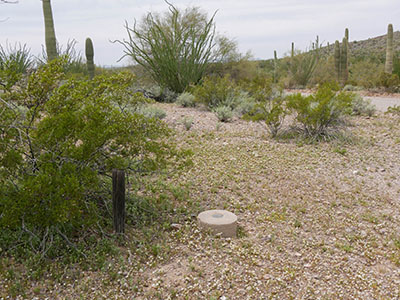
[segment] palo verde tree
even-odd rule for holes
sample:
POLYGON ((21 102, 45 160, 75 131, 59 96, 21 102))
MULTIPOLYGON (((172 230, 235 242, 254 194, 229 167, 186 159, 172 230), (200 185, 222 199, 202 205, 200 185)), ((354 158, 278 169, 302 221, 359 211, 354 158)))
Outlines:
POLYGON ((32 73, 27 79, 27 83, 22 82, 16 84, 16 89, 0 89, 0 248, 7 249, 2 244, 1 233, 7 231, 28 233, 36 249, 43 255, 47 252, 55 236, 67 237, 69 231, 87 229, 94 224, 98 224, 107 209, 110 183, 107 179, 113 168, 123 169, 135 173, 153 172, 167 165, 178 153, 169 139, 170 131, 165 124, 154 118, 148 118, 136 113, 138 107, 148 100, 131 88, 135 79, 133 74, 127 72, 104 76, 98 76, 91 80, 66 79, 63 73, 66 58, 51 61, 32 73))
POLYGON ((168 10, 165 14, 149 13, 144 17, 140 23, 135 22, 132 28, 126 23, 125 27, 128 35, 128 40, 116 40, 125 47, 124 56, 130 56, 137 64, 141 65, 160 86, 166 87, 175 92, 181 93, 191 84, 195 84, 199 82, 206 70, 208 64, 213 61, 219 53, 216 47, 214 15, 210 18, 196 7, 188 8, 184 10, 179 10, 171 4, 167 2, 169 6, 168 10))

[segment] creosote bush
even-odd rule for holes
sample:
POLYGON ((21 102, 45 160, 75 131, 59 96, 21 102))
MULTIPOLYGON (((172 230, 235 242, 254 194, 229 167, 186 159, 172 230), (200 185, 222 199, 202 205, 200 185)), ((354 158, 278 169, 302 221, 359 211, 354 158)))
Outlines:
POLYGON ((254 121, 264 121, 268 128, 272 137, 276 137, 280 128, 282 127, 285 117, 287 113, 284 102, 285 98, 281 91, 277 94, 274 93, 260 101, 254 106, 253 110, 244 116, 244 119, 254 121))
POLYGON ((327 83, 322 85, 321 85, 315 94, 308 96, 302 96, 300 93, 287 96, 287 106, 295 115, 296 120, 300 123, 305 135, 314 138, 323 138, 329 136, 331 130, 337 129, 339 125, 343 125, 345 116, 350 114, 352 110, 353 94, 344 92, 338 92, 339 88, 336 85, 327 83))
POLYGON ((41 67, 29 77, 26 85, 22 84, 9 91, 3 90, 0 101, 0 226, 1 230, 22 230, 46 241, 56 232, 65 237, 71 233, 101 221, 105 203, 109 200, 110 183, 107 175, 114 168, 143 173, 157 170, 167 165, 169 158, 175 157, 178 153, 167 139, 171 131, 158 119, 145 117, 131 111, 136 107, 147 101, 142 95, 131 90, 135 77, 130 73, 120 73, 107 76, 97 76, 92 81, 71 79, 65 81, 63 71, 64 59, 57 59, 41 67))

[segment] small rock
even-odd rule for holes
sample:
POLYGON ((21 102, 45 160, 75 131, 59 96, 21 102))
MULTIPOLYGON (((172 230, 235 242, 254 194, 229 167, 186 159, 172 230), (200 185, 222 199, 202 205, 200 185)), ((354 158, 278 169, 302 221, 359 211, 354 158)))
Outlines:
POLYGON ((181 224, 173 223, 169 226, 171 226, 171 228, 176 230, 181 228, 183 226, 181 224))
POLYGON ((358 170, 354 170, 353 173, 354 175, 358 175, 359 173, 359 171, 358 170))
POLYGON ((262 238, 263 241, 270 242, 272 241, 272 235, 267 235, 267 236, 262 238))

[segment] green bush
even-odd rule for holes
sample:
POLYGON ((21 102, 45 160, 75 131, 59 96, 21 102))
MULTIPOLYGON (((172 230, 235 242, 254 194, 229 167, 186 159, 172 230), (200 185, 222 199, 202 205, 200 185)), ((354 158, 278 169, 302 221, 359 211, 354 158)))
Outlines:
POLYGON ((375 106, 371 104, 371 100, 370 99, 366 99, 361 96, 357 94, 355 94, 352 103, 352 114, 355 115, 360 115, 373 116, 376 111, 376 107, 375 106))
POLYGON ((383 72, 382 71, 379 77, 379 82, 380 86, 384 87, 387 91, 391 92, 395 92, 399 90, 400 88, 400 79, 398 75, 396 74, 390 74, 383 72))
POLYGON ((167 2, 169 6, 169 10, 163 14, 148 12, 141 22, 136 23, 130 28, 127 22, 125 26, 128 36, 128 40, 117 41, 125 47, 125 56, 130 56, 135 62, 144 67, 154 80, 162 87, 167 87, 171 90, 177 93, 182 93, 189 85, 198 83, 204 74, 208 64, 214 60, 214 50, 218 50, 214 40, 215 35, 214 24, 214 15, 210 18, 195 7, 184 10, 179 10, 171 4, 167 2))
POLYGON ((191 128, 193 124, 193 118, 191 117, 185 117, 182 121, 183 124, 186 130, 189 131, 191 128))
POLYGON ((379 86, 379 76, 383 71, 383 64, 382 64, 371 59, 364 59, 362 60, 355 61, 350 65, 349 72, 349 82, 353 85, 361 86, 368 89, 373 88, 379 86))
POLYGON ((262 101, 266 98, 270 97, 273 89, 273 85, 272 78, 271 78, 264 76, 257 76, 251 79, 242 80, 240 83, 240 87, 245 91, 252 97, 257 101, 262 101))
POLYGON ((170 131, 163 123, 154 118, 149 119, 125 109, 127 106, 136 107, 147 101, 141 94, 135 93, 130 89, 135 79, 131 73, 122 73, 109 76, 97 76, 91 81, 70 79, 62 83, 65 60, 59 59, 41 67, 28 78, 28 82, 11 92, 3 91, 0 102, 0 120, 2 130, 0 144, 0 228, 19 229, 23 228, 39 236, 52 228, 65 233, 65 228, 71 227, 77 230, 99 221, 101 210, 99 204, 109 198, 109 174, 113 168, 117 168, 142 172, 155 170, 166 165, 168 157, 176 153, 166 139, 170 131))
POLYGON ((195 96, 188 92, 184 92, 177 97, 176 102, 179 105, 183 107, 196 107, 195 96))
POLYGON ((30 49, 27 48, 26 44, 22 45, 20 44, 16 44, 12 46, 8 44, 4 47, 0 45, 0 70, 11 69, 15 72, 21 74, 26 73, 29 69, 34 67, 34 61, 33 57, 30 53, 30 49))
POLYGON ((352 104, 354 96, 353 94, 342 92, 338 92, 338 87, 332 84, 322 84, 314 95, 307 96, 303 96, 299 93, 287 97, 287 106, 295 115, 296 120, 300 123, 305 134, 310 137, 317 138, 323 137, 329 135, 329 129, 337 129, 338 126, 344 124, 344 117, 352 112, 352 104))
POLYGON ((390 113, 391 114, 400 116, 400 105, 397 105, 389 107, 386 113, 390 113))
POLYGON ((235 99, 237 99, 237 104, 234 110, 234 112, 237 116, 241 117, 253 111, 257 103, 255 99, 246 92, 241 92, 239 96, 235 99))
POLYGON ((214 111, 219 121, 224 122, 228 122, 232 119, 233 115, 233 112, 231 107, 222 105, 214 109, 214 111))
POLYGON ((141 115, 142 115, 147 118, 153 118, 160 119, 160 120, 166 117, 166 112, 162 109, 158 107, 151 105, 143 105, 139 107, 136 112, 141 115))
POLYGON ((272 137, 276 137, 280 128, 282 127, 285 117, 287 113, 284 106, 285 98, 282 92, 278 93, 274 92, 275 93, 271 93, 271 96, 260 101, 254 106, 253 110, 248 113, 244 116, 245 119, 255 121, 265 121, 268 128, 272 137))
POLYGON ((26 45, 17 44, 13 46, 8 45, 7 43, 6 47, 0 46, 0 83, 6 90, 10 90, 22 77, 24 73, 25 75, 35 65, 34 60, 30 52, 26 45))
POLYGON ((319 63, 321 54, 320 55, 322 45, 319 43, 319 39, 317 35, 316 41, 312 43, 310 49, 303 52, 292 53, 289 63, 288 68, 288 73, 290 77, 289 83, 291 87, 306 87, 309 83, 319 63))
POLYGON ((157 85, 152 85, 149 87, 145 87, 142 89, 140 89, 146 96, 159 102, 172 103, 176 101, 177 95, 176 93, 172 91, 167 88, 163 88, 157 85))
POLYGON ((202 84, 195 86, 192 90, 193 95, 196 97, 196 101, 205 104, 211 111, 217 107, 222 106, 229 106, 232 110, 236 105, 237 97, 240 92, 238 88, 230 78, 229 76, 221 77, 217 77, 208 77, 204 78, 202 84))

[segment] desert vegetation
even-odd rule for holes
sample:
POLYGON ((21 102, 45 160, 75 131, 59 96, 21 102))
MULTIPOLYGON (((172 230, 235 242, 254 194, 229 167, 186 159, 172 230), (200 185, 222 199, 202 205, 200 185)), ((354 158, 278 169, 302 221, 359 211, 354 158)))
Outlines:
POLYGON ((288 56, 261 61, 252 60, 250 54, 240 54, 236 42, 218 33, 214 19, 198 8, 180 9, 167 2, 166 13, 151 12, 132 25, 125 24, 127 37, 113 42, 125 46, 124 56, 132 57, 133 67, 110 70, 95 66, 95 46, 90 37, 85 40, 85 60, 76 50, 73 38, 64 49, 56 40, 50 0, 42 1, 46 44, 44 52, 36 58, 26 44, 0 45, 0 298, 9 299, 285 299, 399 299, 400 233, 400 182, 398 175, 400 168, 400 106, 390 107, 386 112, 378 111, 363 95, 367 92, 400 92, 400 33, 389 24, 387 36, 357 42, 349 40, 349 29, 332 45, 322 45, 318 36, 306 51, 297 50, 293 42, 288 56), (195 216, 204 209, 227 209, 240 217, 237 238, 224 238, 199 229, 195 216), (124 170, 126 178, 125 229, 123 233, 113 231, 112 174, 113 170, 124 170))

